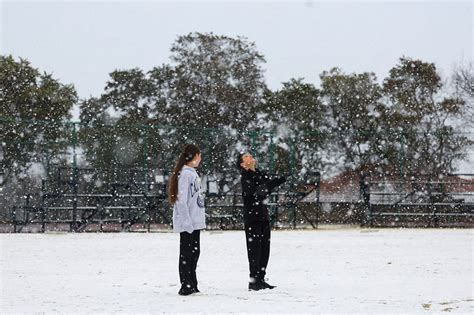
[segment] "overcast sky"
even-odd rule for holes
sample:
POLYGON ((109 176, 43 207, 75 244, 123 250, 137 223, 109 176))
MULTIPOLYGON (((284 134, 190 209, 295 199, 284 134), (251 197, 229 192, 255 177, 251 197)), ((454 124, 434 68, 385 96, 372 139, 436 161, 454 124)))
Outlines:
MULTIPOLYGON (((347 72, 374 71, 381 82, 402 55, 435 63, 444 78, 449 76, 455 64, 473 60, 473 1, 467 1, 297 1, 196 1, 48 1, 0 1, 0 53, 26 58, 40 70, 51 73, 63 83, 73 83, 81 98, 100 95, 111 71, 136 67, 147 70, 169 61, 170 47, 177 37, 195 31, 231 36, 243 36, 256 43, 258 49, 265 57, 266 83, 273 89, 278 89, 282 83, 292 78, 302 78, 319 86, 319 73, 336 66, 347 72)), ((79 111, 75 108, 72 119, 77 120, 79 111)), ((472 170, 467 162, 462 168, 472 170)))
POLYGON ((136 67, 146 70, 169 61, 170 46, 178 36, 195 31, 234 36, 241 35, 256 43, 258 49, 266 58, 266 82, 273 89, 279 88, 282 82, 301 77, 319 86, 320 72, 337 66, 348 72, 374 71, 381 81, 402 55, 436 63, 443 75, 449 75, 455 63, 472 60, 473 46, 473 1, 332 1, 171 1, 62 1, 1 1, 0 53, 26 58, 36 67, 53 74, 64 83, 73 83, 82 98, 100 95, 111 71, 136 67))

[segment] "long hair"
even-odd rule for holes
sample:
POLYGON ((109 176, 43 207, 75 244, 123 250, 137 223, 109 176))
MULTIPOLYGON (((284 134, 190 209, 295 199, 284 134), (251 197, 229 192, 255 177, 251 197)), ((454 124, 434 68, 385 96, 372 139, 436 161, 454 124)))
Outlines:
POLYGON ((200 149, 196 145, 192 144, 186 144, 183 148, 169 179, 168 186, 168 201, 172 206, 176 202, 178 194, 178 176, 182 169, 184 165, 192 160, 196 155, 200 153, 200 149))
POLYGON ((247 153, 243 152, 241 152, 237 154, 236 165, 236 166, 240 171, 242 168, 241 164, 243 161, 243 156, 247 153))

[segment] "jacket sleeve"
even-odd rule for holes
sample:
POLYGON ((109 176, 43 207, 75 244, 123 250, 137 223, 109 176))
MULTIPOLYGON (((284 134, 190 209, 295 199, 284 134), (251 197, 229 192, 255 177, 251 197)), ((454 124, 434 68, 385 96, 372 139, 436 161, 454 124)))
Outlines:
POLYGON ((260 198, 264 199, 268 197, 274 189, 282 184, 286 181, 286 177, 281 177, 272 179, 267 180, 264 184, 258 186, 257 189, 257 194, 260 198))
POLYGON ((269 180, 266 184, 269 190, 271 191, 275 188, 286 182, 286 177, 279 177, 277 178, 276 178, 269 180))
POLYGON ((178 181, 178 194, 176 204, 175 204, 178 217, 182 227, 187 233, 192 233, 194 229, 193 227, 188 204, 190 176, 182 174, 181 175, 178 181))

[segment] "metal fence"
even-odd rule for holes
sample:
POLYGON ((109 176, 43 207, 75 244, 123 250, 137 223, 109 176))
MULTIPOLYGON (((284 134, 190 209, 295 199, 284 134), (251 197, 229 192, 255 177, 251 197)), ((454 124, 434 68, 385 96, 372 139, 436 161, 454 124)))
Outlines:
MULTIPOLYGON (((317 131, 299 131, 298 137, 286 136, 277 131, 200 128, 146 124, 88 124, 40 120, 22 120, 1 118, 0 122, 1 140, 2 186, 0 192, 0 221, 13 225, 15 231, 21 231, 26 225, 37 224, 43 232, 50 225, 73 231, 84 231, 89 229, 104 230, 107 226, 122 230, 132 230, 135 224, 146 230, 170 225, 171 212, 166 202, 166 186, 169 174, 184 143, 195 143, 201 148, 204 158, 200 170, 207 193, 209 222, 219 228, 240 226, 242 218, 238 174, 235 164, 236 153, 245 150, 256 156, 260 167, 271 173, 293 175, 288 184, 270 198, 269 205, 275 226, 290 227, 316 227, 318 222, 331 222, 322 204, 346 204, 359 210, 350 212, 356 222, 364 224, 376 217, 380 218, 394 212, 371 207, 368 214, 363 194, 357 200, 346 200, 348 182, 341 181, 335 192, 329 193, 324 190, 324 180, 331 181, 330 171, 341 152, 329 152, 334 149, 324 141, 334 135, 317 131), (323 198, 334 198, 324 203, 323 198), (22 166, 29 166, 26 173, 22 166), (15 170, 23 170, 12 176, 15 170), (311 194, 318 197, 307 197, 311 194)), ((383 188, 374 182, 370 183, 370 203, 376 205, 403 206, 396 201, 416 190, 411 188, 422 183, 409 183, 410 161, 414 156, 406 143, 410 135, 397 131, 384 137, 384 141, 391 139, 392 166, 380 164, 380 168, 390 168, 392 177, 383 188), (403 187, 395 181, 405 182, 403 187)), ((473 133, 459 133, 466 141, 464 164, 474 160, 473 133)), ((413 202, 418 189, 404 200, 413 202)), ((444 183, 452 195, 454 187, 444 183)), ((435 179, 429 178, 430 185, 436 185, 435 179)), ((450 203, 457 203, 454 196, 450 203)), ((356 173, 361 170, 354 166, 356 173)), ((473 210, 469 207, 464 212, 473 210)))

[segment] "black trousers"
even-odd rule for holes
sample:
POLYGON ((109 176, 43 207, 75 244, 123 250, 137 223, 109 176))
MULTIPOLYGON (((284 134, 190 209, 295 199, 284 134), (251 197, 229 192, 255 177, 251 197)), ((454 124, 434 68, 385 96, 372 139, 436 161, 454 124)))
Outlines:
POLYGON ((246 240, 250 274, 250 282, 264 280, 270 252, 270 240, 271 234, 270 223, 268 222, 245 222, 244 226, 245 228, 246 240))
POLYGON ((196 289, 198 284, 196 274, 196 268, 200 253, 200 230, 196 230, 191 233, 185 232, 180 232, 180 245, 179 268, 179 273, 181 286, 187 289, 193 288, 196 289))

